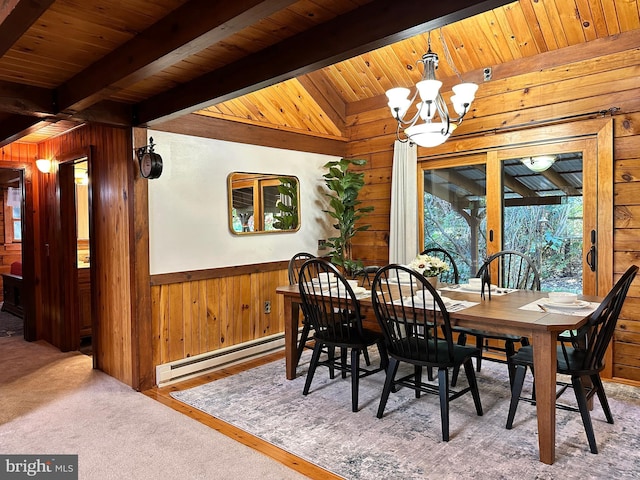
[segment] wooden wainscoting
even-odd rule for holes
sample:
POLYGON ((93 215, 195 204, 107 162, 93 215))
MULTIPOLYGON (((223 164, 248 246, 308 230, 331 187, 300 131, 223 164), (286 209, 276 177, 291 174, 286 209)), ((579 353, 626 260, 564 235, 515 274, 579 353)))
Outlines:
POLYGON ((158 365, 254 340, 284 331, 283 299, 275 293, 277 286, 288 284, 287 262, 279 262, 157 275, 151 275, 153 351, 153 364, 158 365), (265 302, 271 302, 271 313, 265 313, 265 302))

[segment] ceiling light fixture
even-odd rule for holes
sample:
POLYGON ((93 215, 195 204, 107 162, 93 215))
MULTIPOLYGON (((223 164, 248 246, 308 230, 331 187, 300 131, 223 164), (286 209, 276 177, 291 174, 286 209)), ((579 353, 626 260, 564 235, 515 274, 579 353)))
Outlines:
POLYGON ((36 159, 36 165, 39 171, 43 173, 50 173, 52 163, 51 160, 40 158, 42 159, 36 159))
POLYGON ((542 156, 521 158, 521 162, 532 171, 538 173, 544 172, 548 169, 554 164, 555 160, 555 156, 547 155, 542 156))
MULTIPOLYGON (((440 92, 441 81, 436 80, 435 73, 439 60, 438 55, 431 50, 431 35, 429 31, 428 44, 428 50, 418 62, 424 65, 423 79, 416 84, 416 91, 409 100, 410 89, 401 87, 393 88, 387 91, 388 102, 392 115, 398 122, 396 134, 397 139, 402 142, 410 141, 424 147, 434 147, 444 143, 466 115, 474 98, 478 86, 473 83, 461 83, 453 87, 454 95, 450 98, 458 118, 451 118, 445 102, 440 92), (413 117, 406 119, 405 115, 420 93, 420 101, 416 104, 417 111, 413 117), (404 137, 401 137, 401 132, 404 128, 404 137), (419 119, 424 120, 418 124, 419 119)), ((461 78, 450 57, 444 38, 441 36, 447 61, 454 70, 459 78, 461 78)))

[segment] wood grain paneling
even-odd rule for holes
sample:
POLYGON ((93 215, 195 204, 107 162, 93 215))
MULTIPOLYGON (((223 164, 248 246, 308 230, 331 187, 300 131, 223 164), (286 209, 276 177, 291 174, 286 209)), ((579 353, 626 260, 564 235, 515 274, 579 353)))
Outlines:
POLYGON ((221 269, 227 273, 223 276, 214 270, 209 271, 209 279, 181 280, 179 276, 175 276, 176 283, 156 282, 152 288, 152 330, 159 347, 153 350, 153 364, 157 365, 254 340, 284 331, 283 309, 275 290, 277 286, 288 283, 287 270, 282 267, 282 262, 274 262, 273 269, 267 264, 247 266, 244 272, 232 269, 221 269), (265 301, 271 302, 271 313, 264 313, 265 301))
MULTIPOLYGON (((474 150, 482 151, 507 145, 516 145, 526 137, 526 128, 503 135, 495 133, 512 127, 535 126, 547 121, 557 123, 540 136, 539 143, 555 135, 571 120, 611 106, 620 107, 620 113, 614 116, 613 143, 613 172, 606 172, 612 166, 602 165, 600 183, 606 193, 613 196, 615 214, 613 219, 601 218, 603 223, 613 223, 615 229, 605 227, 602 236, 604 252, 614 250, 609 260, 616 280, 630 264, 640 264, 640 215, 639 192, 640 112, 637 81, 640 64, 640 52, 637 48, 637 34, 629 33, 620 36, 621 42, 616 45, 613 39, 599 40, 592 45, 582 45, 536 57, 535 69, 526 58, 502 65, 494 71, 494 81, 481 85, 471 115, 444 145, 431 149, 418 148, 419 161, 474 150), (593 49, 598 42, 612 47, 610 55, 593 49), (504 77, 500 76, 501 70, 510 74, 504 77)), ((383 100, 377 103, 371 99, 361 102, 362 110, 348 105, 346 123, 352 140, 349 145, 348 156, 370 160, 364 168, 367 184, 363 191, 364 205, 374 205, 376 209, 371 229, 358 235, 354 242, 354 255, 371 264, 384 265, 388 260, 388 248, 390 189, 381 185, 390 178, 395 128, 383 100)), ((640 321, 640 282, 633 282, 612 347, 613 376, 636 380, 640 377, 640 340, 637 328, 640 321)), ((540 10, 533 11, 534 2, 520 2, 526 15, 540 15, 540 10)), ((537 45, 543 49, 549 49, 548 45, 537 45)), ((606 285, 611 279, 600 279, 606 285)), ((575 41, 568 38, 561 42, 575 41)), ((550 21, 545 26, 552 28, 550 21)), ((547 39, 547 34, 538 37, 547 39)))
MULTIPOLYGON (((129 130, 99 126, 89 125, 38 145, 38 156, 54 159, 61 158, 69 153, 93 147, 93 153, 90 167, 93 223, 91 257, 92 271, 92 299, 95 303, 93 319, 94 362, 97 367, 128 385, 133 385, 131 266, 130 260, 131 244, 130 230, 132 222, 129 181, 133 171, 131 167, 133 160, 131 134, 129 130)), ((61 266, 62 248, 60 235, 61 215, 59 197, 57 193, 57 169, 54 160, 54 171, 42 179, 42 192, 39 205, 40 217, 42 222, 39 243, 46 247, 39 253, 42 266, 39 273, 39 284, 42 291, 42 320, 43 326, 40 337, 57 346, 69 345, 69 339, 63 337, 67 320, 62 313, 61 266)))

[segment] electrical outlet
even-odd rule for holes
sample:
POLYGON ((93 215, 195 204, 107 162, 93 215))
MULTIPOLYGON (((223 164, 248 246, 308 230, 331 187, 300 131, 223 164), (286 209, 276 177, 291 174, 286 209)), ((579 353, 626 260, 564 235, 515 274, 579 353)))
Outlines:
POLYGON ((271 311, 271 301, 265 301, 264 304, 264 312, 265 314, 269 314, 271 311))

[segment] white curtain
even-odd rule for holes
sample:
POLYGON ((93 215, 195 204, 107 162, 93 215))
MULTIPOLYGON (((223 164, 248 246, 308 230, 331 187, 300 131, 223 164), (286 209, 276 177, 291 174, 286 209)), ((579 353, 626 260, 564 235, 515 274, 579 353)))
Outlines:
POLYGON ((390 223, 389 254, 389 263, 407 264, 418 254, 417 215, 417 147, 408 142, 404 143, 395 140, 392 176, 390 223))

